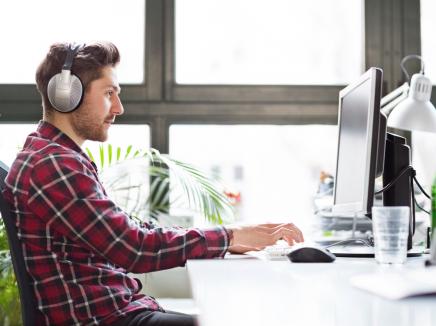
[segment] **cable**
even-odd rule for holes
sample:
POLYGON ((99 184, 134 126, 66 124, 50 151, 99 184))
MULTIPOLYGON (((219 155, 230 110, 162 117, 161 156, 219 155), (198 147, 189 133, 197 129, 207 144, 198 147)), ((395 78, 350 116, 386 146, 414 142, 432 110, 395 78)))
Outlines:
MULTIPOLYGON (((415 206, 412 202, 410 205, 412 206, 412 219, 413 217, 412 226, 412 237, 415 233, 416 223, 416 215, 415 206)), ((414 190, 413 178, 416 174, 415 170, 412 167, 411 179, 410 177, 411 194, 414 201, 415 203, 416 201, 414 190)))
POLYGON ((428 211, 418 204, 417 200, 416 199, 414 195, 414 201, 416 206, 422 211, 428 214, 429 215, 431 215, 431 213, 432 212, 428 211))
POLYGON ((427 194, 423 188, 419 183, 416 177, 417 176, 413 176, 413 178, 415 182, 418 186, 421 191, 427 198, 431 200, 431 196, 427 194))
MULTIPOLYGON (((425 191, 418 181, 416 177, 416 172, 412 166, 408 165, 402 170, 400 172, 395 178, 395 179, 391 181, 379 191, 375 192, 375 194, 380 194, 391 188, 404 174, 410 171, 410 175, 409 182, 410 180, 411 193, 413 200, 414 204, 411 205, 412 211, 412 219, 413 217, 412 226, 412 234, 414 234, 416 226, 415 205, 420 209, 431 216, 431 213, 419 205, 416 199, 415 195, 414 186, 414 182, 415 182, 424 195, 428 198, 431 199, 431 198, 425 191)), ((349 239, 336 242, 325 247, 326 248, 332 247, 343 243, 356 242, 360 242, 367 246, 372 246, 371 239, 366 240, 364 239, 357 239, 351 238, 353 239, 349 239)))
POLYGON ((432 214, 421 206, 419 204, 416 199, 413 187, 413 181, 417 184, 419 188, 425 196, 429 199, 431 199, 431 198, 424 190, 417 180, 416 176, 413 176, 413 180, 411 181, 412 186, 413 196, 414 202, 416 206, 429 215, 431 215, 432 214))
POLYGON ((415 182, 423 194, 429 199, 432 199, 426 192, 423 188, 418 181, 416 177, 416 172, 413 167, 409 165, 402 170, 395 178, 379 191, 375 192, 375 194, 380 194, 391 188, 406 172, 410 171, 410 185, 414 204, 411 205, 413 222, 412 224, 413 228, 413 235, 415 232, 415 224, 416 220, 415 211, 415 205, 421 210, 430 215, 432 214, 421 206, 419 204, 416 199, 414 188, 414 182, 415 182))
MULTIPOLYGON (((418 186, 421 191, 427 198, 431 200, 431 196, 428 195, 418 181, 415 174, 414 174, 413 179, 418 186)), ((421 206, 419 204, 416 199, 414 192, 413 194, 413 198, 416 206, 421 210, 429 215, 431 215, 431 213, 432 212, 428 211, 421 206)), ((413 186, 413 181, 412 184, 413 186)))
POLYGON ((413 167, 409 165, 401 171, 397 177, 389 183, 383 188, 374 194, 378 194, 382 193, 392 187, 398 180, 403 174, 410 170, 411 172, 410 174, 413 180, 411 185, 413 190, 413 182, 414 180, 422 193, 429 199, 431 199, 431 197, 423 188, 420 184, 416 177, 416 172, 413 167))
POLYGON ((345 239, 347 240, 342 240, 329 245, 324 248, 328 249, 327 248, 335 246, 341 244, 345 244, 351 242, 360 242, 364 244, 365 246, 372 247, 371 242, 371 240, 359 239, 345 239))
POLYGON ((413 176, 416 174, 415 171, 412 166, 408 165, 410 166, 405 167, 397 176, 395 179, 390 182, 384 187, 380 190, 374 193, 376 194, 376 195, 384 192, 393 186, 406 172, 410 170, 412 171, 411 175, 413 176))

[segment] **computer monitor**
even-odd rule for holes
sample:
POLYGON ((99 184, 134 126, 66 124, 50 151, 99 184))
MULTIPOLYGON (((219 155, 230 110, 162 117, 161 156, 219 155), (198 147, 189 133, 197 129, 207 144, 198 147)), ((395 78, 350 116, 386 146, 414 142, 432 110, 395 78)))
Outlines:
MULTIPOLYGON (((371 210, 374 202, 375 184, 376 177, 383 176, 383 189, 379 191, 383 194, 383 206, 409 206, 411 210, 409 228, 408 249, 412 249, 412 237, 414 233, 415 223, 410 158, 410 149, 404 138, 386 131, 387 120, 385 115, 380 111, 380 105, 382 81, 382 70, 378 68, 371 68, 358 79, 339 92, 338 125, 339 126, 336 171, 332 212, 333 216, 357 217, 371 217, 371 210)), ((369 253, 342 252, 340 248, 333 253, 343 256, 351 256, 355 255, 364 257, 369 253)), ((421 252, 413 252, 409 250, 408 255, 419 255, 421 252)))
POLYGON ((334 198, 332 213, 336 216, 359 217, 370 216, 373 203, 375 178, 382 174, 385 147, 386 119, 380 114, 380 105, 382 81, 382 70, 378 68, 371 68, 358 79, 339 92, 338 125, 339 129, 335 180, 334 189, 334 198))

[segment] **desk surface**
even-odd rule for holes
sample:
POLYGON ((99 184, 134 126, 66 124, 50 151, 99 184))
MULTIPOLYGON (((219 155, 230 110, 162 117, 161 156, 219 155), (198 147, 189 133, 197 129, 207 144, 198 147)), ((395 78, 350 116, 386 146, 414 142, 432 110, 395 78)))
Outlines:
POLYGON ((414 325, 425 326, 436 325, 436 296, 410 298, 398 301, 390 301, 353 287, 349 282, 350 276, 388 269, 403 268, 408 269, 421 268, 425 262, 423 257, 409 258, 407 264, 400 266, 382 266, 377 264, 373 258, 339 258, 332 264, 298 264, 287 261, 266 261, 253 258, 244 258, 230 257, 223 260, 190 260, 187 265, 194 297, 200 311, 200 326, 244 325, 257 326, 284 325, 315 326, 390 326, 409 326, 414 325))

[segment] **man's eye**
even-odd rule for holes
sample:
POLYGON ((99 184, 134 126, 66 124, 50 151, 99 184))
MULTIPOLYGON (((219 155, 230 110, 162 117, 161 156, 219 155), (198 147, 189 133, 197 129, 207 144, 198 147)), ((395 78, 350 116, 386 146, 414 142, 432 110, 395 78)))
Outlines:
POLYGON ((107 94, 109 97, 113 95, 114 92, 112 91, 108 91, 107 94))

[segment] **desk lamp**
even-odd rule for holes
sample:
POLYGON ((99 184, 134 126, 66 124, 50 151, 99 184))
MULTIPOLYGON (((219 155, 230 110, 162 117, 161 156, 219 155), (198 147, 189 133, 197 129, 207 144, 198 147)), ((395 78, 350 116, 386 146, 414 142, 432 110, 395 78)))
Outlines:
POLYGON ((431 132, 436 132, 436 109, 430 101, 432 86, 430 79, 424 75, 424 63, 419 55, 410 55, 403 58, 401 62, 401 67, 408 78, 410 77, 404 67, 404 63, 411 58, 418 58, 421 62, 421 72, 412 75, 410 87, 408 81, 381 99, 381 109, 384 114, 388 116, 388 126, 398 129, 411 130, 409 131, 417 130, 431 132))

